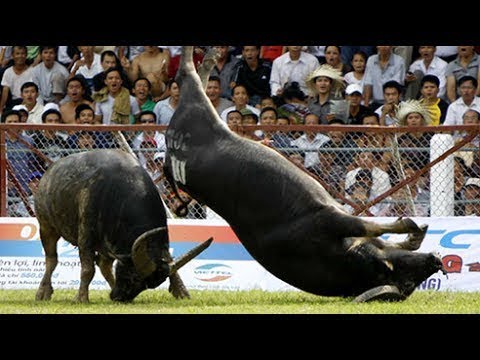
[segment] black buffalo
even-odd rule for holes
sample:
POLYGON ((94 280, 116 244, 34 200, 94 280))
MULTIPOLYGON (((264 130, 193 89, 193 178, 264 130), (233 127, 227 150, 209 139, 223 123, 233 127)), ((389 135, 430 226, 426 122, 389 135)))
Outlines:
POLYGON ((35 198, 35 210, 40 226, 40 235, 46 258, 46 270, 36 295, 36 300, 49 300, 53 292, 51 277, 57 263, 57 241, 61 237, 78 247, 81 265, 81 281, 76 299, 81 302, 89 302, 88 287, 94 275, 96 262, 112 290, 109 297, 113 300, 125 302, 133 300, 143 290, 156 287, 170 277, 170 290, 175 297, 189 297, 188 292, 176 270, 207 247, 212 239, 208 240, 176 261, 173 260, 169 252, 169 238, 167 228, 166 212, 156 187, 148 174, 130 154, 119 150, 96 150, 67 156, 51 165, 41 180, 35 198), (112 272, 112 265, 116 259, 115 277, 112 272))
POLYGON ((219 117, 206 95, 202 84, 214 64, 214 57, 207 56, 199 76, 196 72, 192 58, 192 47, 184 46, 176 79, 181 89, 180 101, 167 130, 166 137, 167 147, 165 172, 179 187, 207 205, 226 220, 250 254, 271 273, 295 287, 314 294, 329 296, 358 296, 359 301, 377 298, 396 300, 405 299, 423 281, 443 267, 441 259, 433 253, 416 253, 427 231, 427 226, 418 226, 410 219, 400 219, 384 225, 347 214, 320 184, 274 150, 259 143, 241 137, 230 131, 219 117), (409 233, 408 239, 400 243, 388 243, 376 237, 385 233, 409 233))

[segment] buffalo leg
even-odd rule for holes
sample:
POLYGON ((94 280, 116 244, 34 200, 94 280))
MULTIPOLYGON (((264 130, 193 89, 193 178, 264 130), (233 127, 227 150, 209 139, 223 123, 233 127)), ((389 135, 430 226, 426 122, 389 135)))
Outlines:
POLYGON ((422 225, 418 228, 420 228, 421 232, 414 232, 409 234, 406 240, 399 242, 391 242, 383 240, 379 238, 374 237, 368 238, 369 237, 353 238, 347 238, 348 242, 355 246, 362 243, 367 242, 372 243, 380 249, 393 248, 414 251, 419 249, 425 237, 426 233, 428 229, 428 225, 422 225))
POLYGON ((79 248, 79 253, 81 265, 80 284, 78 293, 75 298, 75 302, 76 301, 84 303, 89 303, 89 295, 88 290, 90 283, 94 276, 95 272, 94 252, 92 250, 79 248))
POLYGON ((411 233, 409 235, 405 241, 394 244, 390 244, 391 247, 393 245, 400 249, 402 249, 414 251, 419 249, 425 237, 426 233, 428 229, 428 225, 422 225, 420 226, 421 232, 417 232, 411 233))
POLYGON ((81 263, 80 278, 80 285, 78 293, 75 298, 75 301, 85 303, 89 302, 89 295, 88 290, 90 283, 94 276, 95 272, 95 253, 91 239, 93 238, 90 232, 94 227, 90 226, 87 222, 82 222, 79 226, 78 242, 80 262, 81 263))
POLYGON ((421 234, 425 231, 417 225, 414 221, 408 218, 400 218, 392 222, 383 224, 353 216, 347 215, 337 217, 337 221, 335 223, 334 231, 344 237, 375 237, 380 236, 386 233, 406 234, 408 233, 421 234))
MULTIPOLYGON (((176 298, 190 298, 190 297, 189 293, 184 284, 180 276, 176 270, 175 272, 170 275, 169 278, 170 283, 168 291, 176 298)), ((164 261, 165 259, 168 263, 172 263, 173 259, 168 251, 164 251, 166 252, 163 255, 164 261)))
POLYGON ((36 300, 50 300, 53 293, 53 288, 51 284, 51 278, 54 271, 56 267, 58 262, 57 249, 57 243, 60 236, 56 231, 48 227, 44 224, 40 224, 40 235, 43 248, 45 252, 45 272, 38 289, 36 293, 36 300))
POLYGON ((108 283, 111 289, 115 288, 114 287, 115 281, 114 276, 112 270, 113 262, 114 260, 101 254, 97 254, 96 261, 96 262, 100 269, 103 276, 108 283))
POLYGON ((207 85, 208 83, 208 79, 213 68, 214 67, 219 56, 219 54, 213 46, 207 53, 204 57, 202 64, 199 66, 198 71, 202 84, 204 90, 206 90, 207 85))

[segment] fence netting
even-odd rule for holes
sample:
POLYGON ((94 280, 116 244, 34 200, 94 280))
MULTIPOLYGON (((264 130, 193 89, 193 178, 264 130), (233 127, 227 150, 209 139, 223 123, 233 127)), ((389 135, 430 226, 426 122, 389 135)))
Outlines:
MULTIPOLYGON (((480 173, 479 128, 459 127, 463 130, 446 130, 441 127, 411 128, 384 128, 364 126, 332 126, 248 126, 231 128, 240 135, 263 143, 281 154, 315 179, 351 214, 366 216, 480 216, 480 173)), ((75 126, 37 125, 32 127, 3 126, 6 172, 2 171, 2 176, 6 176, 6 216, 19 217, 34 216, 33 195, 40 179, 49 166, 60 158, 76 153, 101 148, 116 148, 133 151, 158 188, 160 194, 169 211, 169 216, 178 217, 173 214, 179 203, 163 173, 163 163, 165 155, 165 127, 151 125, 114 127, 104 126, 75 126), (147 131, 141 126, 150 126, 147 131)), ((196 219, 217 218, 217 214, 203 204, 194 199, 190 202, 188 214, 184 218, 196 219)), ((190 198, 188 193, 180 192, 185 201, 190 198)))

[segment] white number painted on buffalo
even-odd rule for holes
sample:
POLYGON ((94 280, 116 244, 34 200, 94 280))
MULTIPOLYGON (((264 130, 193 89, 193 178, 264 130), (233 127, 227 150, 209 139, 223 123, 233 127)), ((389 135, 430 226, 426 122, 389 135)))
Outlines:
POLYGON ((175 156, 171 156, 171 164, 173 176, 174 180, 183 184, 184 185, 186 185, 186 161, 180 160, 178 160, 175 156))

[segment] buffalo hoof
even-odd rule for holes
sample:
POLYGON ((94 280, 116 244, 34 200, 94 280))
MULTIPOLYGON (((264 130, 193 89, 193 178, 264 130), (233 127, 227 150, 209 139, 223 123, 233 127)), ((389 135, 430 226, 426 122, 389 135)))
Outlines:
POLYGON ((402 228, 403 228, 405 233, 420 233, 423 231, 422 230, 413 220, 409 218, 405 218, 399 217, 397 220, 397 222, 402 224, 402 228))
POLYGON ((358 296, 352 301, 356 302, 360 302, 379 301, 388 301, 392 302, 397 301, 401 301, 406 298, 401 294, 399 290, 396 286, 388 285, 379 286, 366 291, 358 296))
POLYGON ((53 293, 53 289, 52 286, 40 286, 38 290, 37 291, 35 300, 38 301, 52 300, 51 299, 51 297, 53 293))
POLYGON ((420 231, 418 232, 414 232, 409 234, 408 238, 404 241, 397 244, 398 248, 406 250, 414 251, 419 249, 426 235, 428 229, 428 225, 424 224, 419 226, 420 231))
POLYGON ((190 298, 190 295, 182 280, 177 272, 176 272, 169 276, 170 284, 168 290, 176 299, 179 299, 190 298))

